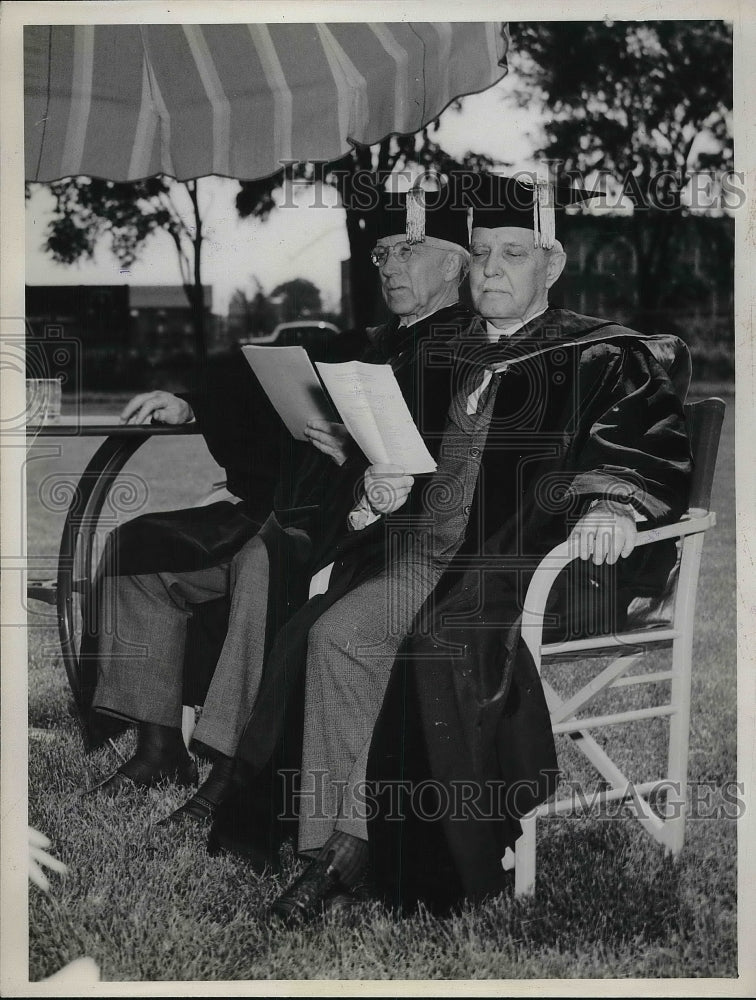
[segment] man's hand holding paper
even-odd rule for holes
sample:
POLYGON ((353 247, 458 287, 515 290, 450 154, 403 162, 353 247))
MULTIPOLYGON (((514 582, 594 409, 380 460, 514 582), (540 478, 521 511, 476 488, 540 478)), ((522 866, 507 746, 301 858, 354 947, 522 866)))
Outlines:
POLYGON ((391 464, 373 464, 366 471, 364 477, 365 494, 370 506, 375 513, 382 514, 389 514, 399 509, 406 501, 412 489, 414 482, 414 477, 405 474, 401 467, 391 464))
POLYGON ((350 453, 354 448, 354 443, 344 424, 323 420, 309 420, 306 425, 304 431, 307 438, 318 450, 331 457, 338 466, 343 465, 349 457, 350 453))

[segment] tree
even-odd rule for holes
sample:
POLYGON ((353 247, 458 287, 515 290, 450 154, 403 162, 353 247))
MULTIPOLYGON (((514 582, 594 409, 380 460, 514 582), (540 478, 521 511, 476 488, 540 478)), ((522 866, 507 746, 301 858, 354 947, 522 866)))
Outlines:
POLYGON ((263 217, 269 210, 273 191, 287 182, 321 182, 333 186, 338 192, 346 214, 346 225, 350 248, 349 271, 353 320, 356 327, 363 328, 375 322, 380 298, 379 287, 369 255, 382 231, 383 217, 381 207, 372 193, 384 185, 389 175, 414 163, 425 169, 433 169, 443 173, 464 169, 477 170, 488 169, 494 163, 490 158, 470 152, 458 162, 429 137, 437 122, 418 134, 389 138, 372 147, 358 146, 345 156, 329 163, 292 163, 273 176, 262 181, 242 182, 235 202, 241 217, 263 217))
POLYGON ((278 322, 278 314, 276 308, 265 293, 262 285, 258 279, 254 277, 255 293, 249 305, 249 312, 250 330, 254 336, 261 336, 272 332, 278 322))
POLYGON ((249 337, 252 328, 250 315, 251 311, 251 304, 242 290, 236 289, 230 298, 228 307, 227 326, 231 341, 235 344, 249 337))
POLYGON ((317 316, 322 312, 322 302, 320 290, 309 280, 301 278, 297 278, 280 284, 271 292, 270 301, 278 306, 279 314, 282 322, 289 322, 302 318, 317 316))
POLYGON ((259 337, 272 332, 278 322, 278 310, 264 290, 263 286, 257 277, 253 276, 251 280, 255 290, 254 294, 250 300, 242 290, 236 290, 230 299, 228 318, 231 331, 236 340, 259 337))
MULTIPOLYGON (((57 262, 71 264, 83 258, 93 258, 97 243, 104 237, 109 237, 111 250, 123 267, 129 267, 138 257, 147 240, 156 233, 164 231, 171 237, 176 251, 183 285, 192 313, 197 365, 202 368, 207 358, 204 299, 202 281, 203 220, 198 197, 199 181, 178 182, 169 178, 155 177, 138 182, 120 183, 94 178, 76 177, 48 184, 56 203, 46 236, 45 248, 57 262)), ((274 204, 262 196, 259 215, 263 218, 274 204)))
POLYGON ((511 68, 521 82, 517 94, 522 105, 538 104, 547 116, 545 142, 539 154, 559 164, 568 177, 611 174, 634 205, 632 229, 638 267, 640 301, 650 310, 662 305, 669 286, 669 247, 677 221, 685 211, 681 196, 693 173, 702 170, 724 172, 731 169, 733 153, 730 126, 732 103, 732 31, 724 21, 681 21, 613 22, 554 22, 510 24, 512 37, 511 68))

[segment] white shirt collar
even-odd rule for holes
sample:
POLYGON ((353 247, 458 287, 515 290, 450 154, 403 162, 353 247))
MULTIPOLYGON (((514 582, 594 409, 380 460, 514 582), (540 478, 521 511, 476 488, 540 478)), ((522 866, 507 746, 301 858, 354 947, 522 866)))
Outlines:
POLYGON ((489 340, 495 342, 504 337, 510 337, 528 323, 545 313, 549 307, 548 306, 524 320, 518 322, 511 326, 503 328, 498 328, 492 325, 490 322, 486 321, 486 333, 489 340))
MULTIPOLYGON (((497 342, 503 337, 510 337, 532 320, 543 314, 548 308, 548 304, 543 310, 512 326, 500 329, 486 322, 486 333, 489 340, 493 343, 497 342)), ((469 416, 476 413, 480 399, 491 381, 495 370, 500 370, 494 367, 485 369, 482 374, 480 386, 468 395, 466 411, 469 416)))
POLYGON ((457 304, 459 300, 454 300, 453 302, 449 302, 429 312, 422 315, 412 322, 412 324, 408 323, 404 317, 400 318, 399 324, 399 328, 415 325, 425 319, 433 315, 437 312, 441 310, 457 304))

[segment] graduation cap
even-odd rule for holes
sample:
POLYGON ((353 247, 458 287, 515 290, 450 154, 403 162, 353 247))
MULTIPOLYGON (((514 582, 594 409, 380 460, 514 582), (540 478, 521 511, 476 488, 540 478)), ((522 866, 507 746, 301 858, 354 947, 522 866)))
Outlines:
POLYGON ((465 249, 469 248, 468 203, 458 195, 453 182, 436 175, 424 174, 407 193, 381 191, 384 212, 380 238, 400 236, 409 244, 421 243, 429 240, 441 244, 450 244, 465 249))
POLYGON ((532 230, 534 234, 534 246, 550 249, 555 241, 555 222, 557 213, 562 213, 567 206, 579 203, 597 194, 565 183, 557 184, 526 174, 513 177, 491 174, 476 175, 476 183, 468 188, 467 196, 473 209, 472 227, 493 228, 514 227, 532 230))

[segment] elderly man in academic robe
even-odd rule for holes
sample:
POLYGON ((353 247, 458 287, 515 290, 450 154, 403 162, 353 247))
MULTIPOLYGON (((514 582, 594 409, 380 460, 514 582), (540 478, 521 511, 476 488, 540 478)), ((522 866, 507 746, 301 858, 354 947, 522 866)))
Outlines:
MULTIPOLYGON (((112 573, 101 576, 103 620, 96 636, 98 678, 92 701, 95 711, 138 722, 137 753, 99 788, 111 795, 128 783, 149 786, 171 777, 186 785, 196 779, 195 767, 181 740, 180 724, 187 628, 193 607, 230 593, 231 607, 227 633, 194 736, 194 745, 215 761, 209 777, 177 814, 199 819, 210 817, 230 785, 237 742, 258 696, 267 647, 287 614, 304 601, 311 574, 327 568, 337 550, 358 548, 364 565, 380 550, 375 522, 385 505, 377 495, 371 508, 361 486, 393 470, 370 467, 339 425, 320 421, 312 424, 307 433, 317 450, 292 442, 281 449, 285 455, 272 513, 257 534, 251 531, 234 552, 238 515, 229 512, 229 527, 205 554, 205 565, 143 573, 112 573)), ((386 303, 397 319, 371 332, 361 360, 391 365, 412 415, 430 442, 442 424, 450 396, 451 355, 443 345, 469 325, 470 315, 459 303, 459 285, 467 270, 467 216, 446 197, 426 206, 421 189, 405 195, 381 193, 385 233, 373 253, 386 303), (413 203, 420 204, 426 232, 421 246, 415 246, 406 231, 413 203)), ((137 418, 155 402, 149 397, 131 407, 137 418)))
MULTIPOLYGON (((662 587, 671 553, 656 556, 656 573, 649 572, 648 557, 632 558, 638 518, 658 523, 684 510, 691 461, 681 404, 689 371, 685 346, 673 338, 650 339, 615 324, 548 307, 548 292, 564 268, 565 254, 554 238, 554 189, 488 176, 473 193, 471 293, 480 318, 457 355, 457 387, 439 452, 439 469, 421 495, 426 515, 382 574, 362 582, 309 627, 301 780, 298 787, 300 851, 314 858, 273 907, 286 921, 313 918, 330 900, 357 884, 372 852, 377 885, 389 902, 448 903, 498 892, 506 883, 500 860, 518 834, 518 818, 554 791, 557 767, 548 714, 537 673, 517 630, 519 611, 529 577, 543 554, 571 534, 589 572, 571 580, 571 629, 585 625, 577 593, 614 595, 614 628, 634 591, 662 587), (492 784, 520 790, 501 803, 472 802, 465 816, 433 815, 432 802, 416 822, 397 821, 396 804, 378 798, 375 789, 429 778, 446 787, 463 778, 484 792, 492 784)), ((558 208, 579 197, 569 189, 555 192, 558 208)))

